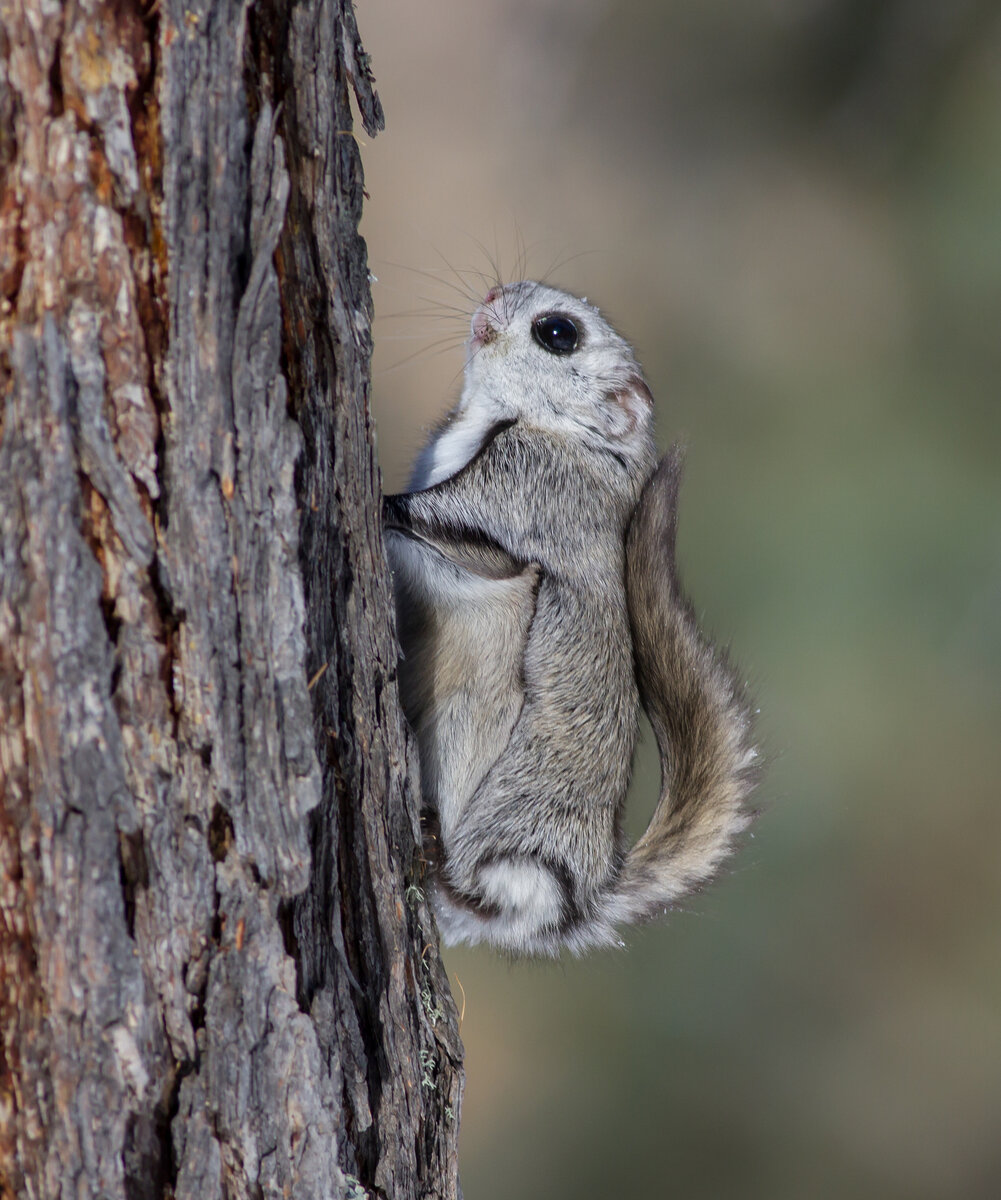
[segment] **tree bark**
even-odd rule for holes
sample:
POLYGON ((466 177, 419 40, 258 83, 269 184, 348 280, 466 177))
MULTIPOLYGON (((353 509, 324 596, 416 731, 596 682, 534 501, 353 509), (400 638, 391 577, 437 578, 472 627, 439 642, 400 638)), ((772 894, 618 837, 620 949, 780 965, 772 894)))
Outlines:
POLYGON ((379 520, 379 483, 368 404, 371 305, 364 243, 357 231, 364 189, 349 92, 373 135, 383 120, 349 0, 137 2, 133 0, 0 0, 0 1042, 0 1196, 252 1197, 458 1197, 456 1149, 462 1079, 457 1020, 423 887, 418 785, 397 694, 395 635, 379 520))

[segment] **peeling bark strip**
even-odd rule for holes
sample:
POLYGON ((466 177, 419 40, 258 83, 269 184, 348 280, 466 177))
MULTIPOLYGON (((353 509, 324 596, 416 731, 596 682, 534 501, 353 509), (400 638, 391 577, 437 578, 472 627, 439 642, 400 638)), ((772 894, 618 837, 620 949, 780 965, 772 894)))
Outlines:
POLYGON ((456 1016, 421 887, 419 797, 396 692, 395 645, 376 500, 379 484, 367 405, 371 314, 365 247, 358 234, 363 174, 351 127, 350 90, 371 134, 383 121, 348 0, 194 2, 0 0, 0 849, 0 1197, 459 1197, 455 1160, 462 1067, 456 1016))

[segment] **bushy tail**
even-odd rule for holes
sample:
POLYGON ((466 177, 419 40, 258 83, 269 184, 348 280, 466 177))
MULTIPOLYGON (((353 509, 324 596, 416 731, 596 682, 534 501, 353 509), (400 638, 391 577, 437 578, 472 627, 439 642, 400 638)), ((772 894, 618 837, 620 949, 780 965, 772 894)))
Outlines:
POLYGON ((608 900, 607 916, 614 923, 643 920, 661 914, 674 901, 710 879, 750 819, 744 804, 755 783, 757 754, 751 739, 751 714, 739 681, 721 653, 699 630, 691 606, 681 591, 675 568, 677 502, 682 466, 682 451, 676 446, 666 454, 647 483, 631 523, 627 539, 626 581, 639 691, 656 736, 661 760, 662 782, 660 799, 647 830, 627 854, 621 874, 608 900))

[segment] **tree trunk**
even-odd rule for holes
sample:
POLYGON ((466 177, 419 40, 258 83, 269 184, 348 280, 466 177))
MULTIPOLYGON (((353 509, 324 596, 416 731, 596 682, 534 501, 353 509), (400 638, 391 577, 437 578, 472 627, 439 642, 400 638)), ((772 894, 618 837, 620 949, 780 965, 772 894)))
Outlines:
POLYGON ((363 190, 348 89, 372 134, 383 120, 349 0, 155 1, 148 10, 129 0, 0 0, 0 983, 0 1194, 6 1197, 456 1197, 461 1058, 456 1016, 422 888, 418 784, 398 703, 391 603, 379 526, 379 481, 368 409, 371 304, 364 244, 357 232, 363 190))

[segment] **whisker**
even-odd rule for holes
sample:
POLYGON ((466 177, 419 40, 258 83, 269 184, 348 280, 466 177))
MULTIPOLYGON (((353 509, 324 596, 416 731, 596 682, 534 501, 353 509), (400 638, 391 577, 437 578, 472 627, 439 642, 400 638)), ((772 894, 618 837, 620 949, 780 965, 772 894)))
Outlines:
POLYGON ((458 290, 476 307, 480 301, 480 297, 474 293, 464 277, 468 274, 477 275, 475 269, 469 268, 462 270, 456 268, 446 257, 440 249, 436 249, 436 253, 447 268, 455 277, 461 286, 458 290))
POLYGON ((511 319, 512 314, 509 308, 509 297, 505 289, 506 285, 503 272, 500 265, 500 256, 496 228, 494 228, 494 250, 492 254, 483 241, 471 235, 471 240, 481 253, 493 272, 492 277, 483 272, 479 272, 482 283, 489 290, 494 287, 501 289, 505 322, 511 319))
POLYGON ((380 317, 395 317, 399 316, 414 317, 425 315, 445 316, 452 320, 459 316, 464 320, 470 316, 468 309, 444 302, 439 301, 430 296, 418 295, 413 298, 420 302, 421 307, 416 307, 395 310, 391 313, 380 313, 380 317))
POLYGON ((469 268, 467 272, 478 279, 484 295, 494 287, 503 286, 501 277, 496 264, 482 242, 473 235, 469 235, 470 239, 487 261, 493 271, 492 275, 478 268, 469 268))
POLYGON ((420 276, 438 285, 443 285, 460 296, 467 305, 471 303, 474 307, 479 303, 479 299, 472 293, 455 268, 447 264, 447 269, 459 279, 458 283, 445 277, 441 269, 433 270, 387 261, 386 265, 420 276))
MULTIPOLYGON (((427 349, 433 349, 442 346, 461 346, 464 342, 466 338, 453 334, 451 334, 427 343, 427 349)), ((396 335, 401 338, 411 338, 424 337, 427 335, 419 334, 412 335, 396 335)))
POLYGON ((427 302, 428 307, 400 310, 390 313, 379 314, 379 320, 426 318, 438 320, 459 321, 464 325, 468 322, 469 315, 466 311, 450 305, 442 305, 423 297, 418 298, 427 302))
MULTIPOLYGON (((464 374, 468 362, 464 362, 456 372, 450 377, 445 390, 450 392, 451 390, 464 374)), ((469 355, 469 359, 473 358, 479 351, 478 349, 469 355)))
MULTIPOLYGON (((409 333, 382 334, 379 342, 402 341, 404 340, 413 341, 424 339, 428 336, 426 332, 415 332, 409 333)), ((429 344, 436 345, 446 341, 452 341, 457 345, 461 345, 465 339, 464 334, 451 334, 446 338, 442 338, 437 341, 429 344)))
POLYGON ((505 282, 504 275, 500 265, 500 254, 496 227, 494 227, 494 250, 492 255, 483 244, 474 239, 479 246, 492 271, 492 283, 498 287, 503 287, 505 282))
POLYGON ((527 273, 528 257, 528 248, 524 238, 519 229, 516 232, 517 254, 515 265, 515 274, 518 278, 523 279, 527 273))
POLYGON ((558 254, 550 266, 541 278, 541 281, 548 283, 554 274, 570 264, 581 258, 588 256, 593 256, 599 252, 595 250, 584 250, 571 254, 558 254))
POLYGON ((461 317, 464 322, 468 322, 472 314, 472 310, 468 307, 463 307, 435 301, 430 297, 421 296, 419 299, 428 304, 437 307, 451 315, 457 315, 461 317))
MULTIPOLYGON (((423 346, 415 352, 392 364, 379 370, 376 375, 383 376, 392 373, 423 358, 437 357, 450 351, 461 347, 462 342, 451 339, 443 339, 438 342, 423 346)), ((459 375, 464 368, 460 368, 459 375)))

